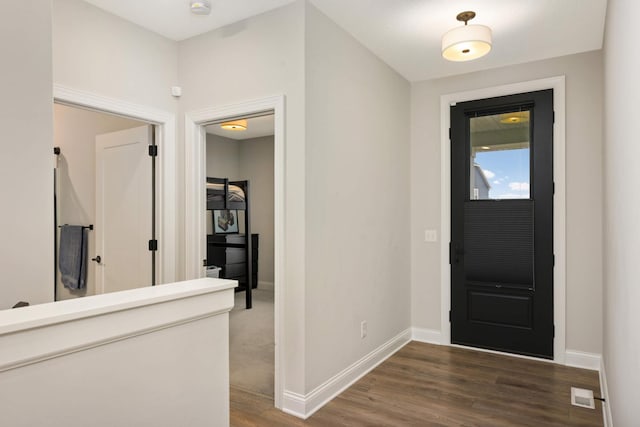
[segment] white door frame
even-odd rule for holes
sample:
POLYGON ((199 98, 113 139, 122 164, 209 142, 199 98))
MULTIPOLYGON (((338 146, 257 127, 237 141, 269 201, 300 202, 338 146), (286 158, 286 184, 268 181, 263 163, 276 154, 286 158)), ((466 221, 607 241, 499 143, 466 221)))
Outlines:
POLYGON ((176 280, 176 166, 175 160, 176 152, 175 114, 147 106, 136 104, 57 84, 54 84, 53 91, 54 102, 60 104, 113 114, 127 118, 139 120, 155 125, 157 130, 156 134, 158 149, 158 161, 156 167, 156 196, 158 255, 159 270, 157 283, 170 283, 176 280))
POLYGON ((550 78, 442 95, 440 104, 441 116, 441 281, 441 344, 451 345, 451 330, 449 318, 449 312, 451 308, 451 287, 449 256, 449 244, 451 236, 451 199, 451 173, 450 169, 451 153, 449 136, 450 120, 450 107, 460 102, 482 99, 548 89, 554 89, 554 110, 555 114, 553 163, 555 188, 554 201, 554 233, 553 240, 555 260, 554 276, 554 320, 555 326, 554 349, 554 362, 564 364, 566 355, 566 209, 565 144, 565 77, 560 76, 550 78))
POLYGON ((185 279, 204 278, 205 272, 201 261, 206 258, 206 242, 204 238, 206 234, 205 211, 206 188, 205 184, 206 174, 205 144, 206 138, 205 124, 214 121, 272 110, 274 114, 274 301, 275 365, 275 407, 281 408, 284 390, 284 372, 282 365, 284 346, 284 323, 285 263, 284 259, 285 241, 284 213, 285 191, 284 179, 285 175, 285 138, 284 134, 285 108, 285 99, 283 94, 230 105, 210 107, 185 113, 185 239, 186 243, 185 254, 185 279))

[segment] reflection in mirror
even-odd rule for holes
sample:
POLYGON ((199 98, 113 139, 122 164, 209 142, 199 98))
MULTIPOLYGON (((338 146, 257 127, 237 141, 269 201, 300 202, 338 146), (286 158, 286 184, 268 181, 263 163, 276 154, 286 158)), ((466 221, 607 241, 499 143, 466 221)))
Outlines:
POLYGON ((470 138, 471 150, 469 187, 470 191, 469 196, 470 200, 530 199, 530 111, 515 111, 504 113, 470 118, 470 138))

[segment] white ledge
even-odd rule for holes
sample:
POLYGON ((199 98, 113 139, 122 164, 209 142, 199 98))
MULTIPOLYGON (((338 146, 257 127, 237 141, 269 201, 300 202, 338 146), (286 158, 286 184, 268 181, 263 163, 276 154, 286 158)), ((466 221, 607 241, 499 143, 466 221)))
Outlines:
POLYGON ((0 311, 0 372, 120 340, 228 312, 233 306, 233 288, 237 286, 237 281, 220 279, 205 278, 194 280, 87 297, 8 310, 0 311))
POLYGON ((95 316, 107 313, 125 310, 219 291, 236 287, 238 282, 230 280, 205 278, 188 281, 92 296, 36 305, 14 309, 0 311, 0 336, 18 331, 95 316))

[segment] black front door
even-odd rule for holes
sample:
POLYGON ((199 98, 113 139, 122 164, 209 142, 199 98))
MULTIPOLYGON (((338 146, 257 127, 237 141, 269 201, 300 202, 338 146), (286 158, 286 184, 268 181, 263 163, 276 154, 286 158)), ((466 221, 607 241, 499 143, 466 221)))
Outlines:
POLYGON ((553 90, 546 90, 522 94, 460 103, 451 108, 451 246, 450 250, 451 276, 451 333, 452 343, 553 359, 553 90))

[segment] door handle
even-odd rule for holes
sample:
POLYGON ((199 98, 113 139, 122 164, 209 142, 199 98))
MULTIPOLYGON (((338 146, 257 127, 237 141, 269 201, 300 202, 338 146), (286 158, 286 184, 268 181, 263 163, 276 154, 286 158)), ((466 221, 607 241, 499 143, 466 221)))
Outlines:
POLYGON ((91 260, 97 262, 95 263, 101 264, 101 257, 102 256, 98 255, 96 257, 91 259, 91 260))
POLYGON ((455 265, 459 264, 460 260, 460 257, 464 255, 464 251, 459 245, 454 243, 450 243, 450 263, 451 265, 455 265))

